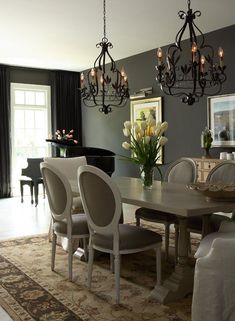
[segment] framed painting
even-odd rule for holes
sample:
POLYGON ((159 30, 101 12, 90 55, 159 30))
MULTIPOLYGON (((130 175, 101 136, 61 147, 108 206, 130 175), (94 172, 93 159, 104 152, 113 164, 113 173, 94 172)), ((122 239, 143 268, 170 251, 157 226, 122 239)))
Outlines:
MULTIPOLYGON (((162 97, 157 97, 155 98, 144 99, 138 100, 134 100, 130 102, 131 120, 132 123, 136 122, 140 124, 141 122, 142 121, 147 120, 150 115, 152 115, 156 122, 162 122, 162 97)), ((158 162, 159 164, 163 164, 163 149, 161 148, 158 162)))
POLYGON ((212 143, 212 147, 235 147, 235 94, 224 95, 218 96, 208 97, 208 126, 212 133, 213 142, 212 143))

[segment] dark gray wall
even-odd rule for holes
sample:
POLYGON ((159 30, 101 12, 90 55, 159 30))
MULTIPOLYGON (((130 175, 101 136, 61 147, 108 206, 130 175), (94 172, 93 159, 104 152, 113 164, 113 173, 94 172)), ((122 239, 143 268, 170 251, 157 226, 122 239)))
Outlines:
POLYGON ((25 83, 39 85, 51 85, 51 71, 42 69, 27 68, 21 67, 15 67, 11 66, 10 69, 10 82, 21 83, 25 83))
MULTIPOLYGON (((155 80, 156 76, 155 65, 157 64, 156 57, 156 49, 118 61, 118 67, 124 66, 128 76, 131 93, 135 92, 142 88, 153 87, 153 95, 148 97, 154 97, 163 96, 163 119, 169 122, 169 128, 166 134, 169 140, 168 144, 164 147, 164 160, 166 164, 182 156, 195 157, 201 157, 203 153, 200 146, 200 134, 207 124, 207 98, 203 97, 199 102, 191 106, 181 103, 179 98, 164 96, 155 80)), ((122 132, 123 125, 124 121, 130 119, 130 102, 124 108, 120 109, 115 108, 111 114, 104 115, 98 111, 98 108, 88 108, 82 105, 83 125, 83 142, 84 146, 98 147, 103 148, 110 149, 118 155, 128 155, 130 154, 121 147, 122 142, 126 140, 122 132)), ((234 61, 235 43, 234 39, 235 33, 235 25, 223 29, 209 33, 205 35, 206 43, 212 45, 216 50, 219 46, 223 47, 225 54, 225 63, 227 66, 227 79, 220 94, 231 93, 235 93, 235 65, 234 61)), ((116 160, 116 168, 115 175, 123 175, 138 176, 137 166, 122 160, 117 155, 116 160)), ((213 157, 218 158, 221 148, 214 148, 210 151, 213 157)), ((118 44, 114 44, 114 48, 110 51, 115 60, 115 48, 118 44)), ((176 31, 172 31, 172 36, 173 40, 176 31)), ((167 47, 161 47, 165 51, 167 47)), ((164 173, 166 166, 163 166, 164 173)), ((99 53, 97 49, 97 57, 99 53)))

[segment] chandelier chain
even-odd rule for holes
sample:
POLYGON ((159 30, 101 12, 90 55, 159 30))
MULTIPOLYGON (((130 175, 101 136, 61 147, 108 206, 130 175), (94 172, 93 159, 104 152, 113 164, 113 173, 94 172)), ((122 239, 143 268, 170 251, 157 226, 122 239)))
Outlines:
POLYGON ((190 8, 191 1, 189 0, 188 0, 188 11, 190 8))
POLYGON ((104 28, 104 39, 106 39, 106 0, 104 0, 103 5, 103 14, 104 28))

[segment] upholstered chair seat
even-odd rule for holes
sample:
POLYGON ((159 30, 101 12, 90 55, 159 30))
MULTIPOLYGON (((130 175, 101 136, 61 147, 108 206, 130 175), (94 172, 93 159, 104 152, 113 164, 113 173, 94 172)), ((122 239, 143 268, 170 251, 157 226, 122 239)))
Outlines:
MULTIPOLYGON (((86 234, 88 235, 89 233, 86 216, 85 214, 75 214, 73 215, 72 216, 72 229, 71 233, 75 235, 77 234, 84 235, 82 234, 86 234)), ((53 228, 56 233, 61 234, 67 234, 68 232, 68 224, 66 219, 65 219, 61 221, 57 221, 53 223, 53 228)))
MULTIPOLYGON (((130 250, 134 248, 143 247, 148 246, 154 243, 157 243, 162 241, 162 237, 154 232, 140 227, 132 226, 125 224, 119 224, 119 238, 120 236, 119 250, 130 250)), ((113 235, 104 235, 96 233, 94 236, 94 243, 99 247, 106 248, 110 250, 112 250, 113 246, 113 235)))

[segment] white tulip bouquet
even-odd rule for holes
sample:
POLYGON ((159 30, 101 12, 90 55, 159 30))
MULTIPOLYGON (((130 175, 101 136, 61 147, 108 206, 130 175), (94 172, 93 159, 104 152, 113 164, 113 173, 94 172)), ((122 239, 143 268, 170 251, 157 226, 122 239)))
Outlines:
POLYGON ((145 121, 141 121, 140 125, 136 122, 132 123, 129 121, 125 121, 124 124, 123 135, 130 138, 130 142, 123 142, 122 147, 127 150, 133 151, 130 157, 123 156, 128 160, 142 166, 142 170, 145 170, 147 168, 151 169, 156 167, 160 175, 162 181, 162 175, 160 170, 158 166, 158 161, 160 157, 160 151, 161 147, 165 145, 169 140, 163 135, 169 126, 167 122, 156 122, 154 118, 151 116, 145 121))

